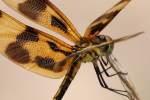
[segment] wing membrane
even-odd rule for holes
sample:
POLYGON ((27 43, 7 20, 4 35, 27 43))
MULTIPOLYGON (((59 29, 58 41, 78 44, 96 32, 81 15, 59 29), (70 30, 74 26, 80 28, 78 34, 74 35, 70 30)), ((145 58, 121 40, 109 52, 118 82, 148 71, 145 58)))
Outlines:
POLYGON ((121 0, 120 2, 115 5, 110 9, 103 14, 103 15, 99 17, 91 23, 87 29, 86 30, 84 36, 85 37, 90 39, 97 35, 110 23, 121 10, 132 0, 121 0))
POLYGON ((77 31, 67 17, 53 4, 48 0, 2 0, 9 6, 22 14, 23 14, 34 21, 52 30, 61 34, 61 35, 74 42, 76 42, 80 41, 80 36, 77 31))
POLYGON ((56 62, 62 61, 66 56, 70 55, 72 51, 72 47, 71 46, 56 38, 52 36, 40 31, 33 28, 25 25, 19 22, 5 13, 1 11, 0 12, 0 51, 3 55, 7 57, 14 62, 19 65, 26 69, 39 74, 45 76, 53 78, 59 78, 66 74, 68 67, 71 63, 72 59, 65 61, 57 66, 55 66, 56 62))

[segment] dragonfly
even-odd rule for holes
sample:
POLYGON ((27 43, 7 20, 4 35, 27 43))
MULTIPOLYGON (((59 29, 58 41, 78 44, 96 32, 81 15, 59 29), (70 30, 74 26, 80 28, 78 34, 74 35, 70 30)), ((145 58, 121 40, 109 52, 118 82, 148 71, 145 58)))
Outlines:
POLYGON ((48 0, 3 0, 3 2, 16 11, 26 17, 40 25, 45 27, 53 31, 57 34, 61 35, 70 41, 74 43, 74 45, 70 45, 70 44, 63 41, 55 36, 48 34, 40 30, 27 25, 21 22, 4 12, 0 10, 0 51, 2 55, 3 55, 18 65, 25 69, 40 75, 51 78, 56 79, 60 78, 65 76, 57 92, 53 98, 53 100, 62 100, 62 99, 81 66, 81 63, 91 62, 93 65, 99 82, 102 87, 106 89, 116 93, 127 97, 131 100, 140 100, 136 92, 134 87, 126 77, 126 73, 120 70, 118 62, 112 54, 115 44, 133 38, 142 34, 144 32, 140 32, 133 34, 124 36, 116 39, 112 39, 111 37, 106 35, 100 34, 103 29, 118 15, 120 11, 128 5, 131 0, 122 0, 116 4, 110 9, 106 11, 106 12, 91 23, 87 28, 83 37, 79 33, 70 21, 63 13, 63 12, 56 7, 53 3, 48 0), (102 75, 106 75, 108 77, 118 76, 120 79, 125 90, 114 89, 109 86, 102 75), (113 69, 115 72, 115 74, 110 74, 108 69, 113 69), (103 69, 101 71, 100 67, 103 69))

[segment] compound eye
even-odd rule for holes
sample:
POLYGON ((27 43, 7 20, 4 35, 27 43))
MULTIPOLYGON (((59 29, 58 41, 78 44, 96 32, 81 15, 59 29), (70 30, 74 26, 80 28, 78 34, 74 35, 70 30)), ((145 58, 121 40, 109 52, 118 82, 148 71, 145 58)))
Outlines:
POLYGON ((102 35, 99 36, 100 40, 105 41, 106 41, 106 36, 102 35))

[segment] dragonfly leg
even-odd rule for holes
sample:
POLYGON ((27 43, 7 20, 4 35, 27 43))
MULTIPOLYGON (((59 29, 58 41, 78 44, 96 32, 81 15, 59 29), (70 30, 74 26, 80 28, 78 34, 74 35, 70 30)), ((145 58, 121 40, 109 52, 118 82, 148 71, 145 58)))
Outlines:
POLYGON ((99 81, 100 85, 104 88, 111 91, 124 96, 128 97, 129 96, 123 93, 127 93, 127 91, 123 90, 114 89, 109 87, 105 81, 103 76, 102 75, 98 65, 97 61, 93 61, 94 68, 99 81))
POLYGON ((111 77, 115 76, 119 74, 123 75, 127 75, 129 73, 118 72, 114 74, 110 74, 109 75, 108 70, 112 68, 111 66, 107 68, 104 67, 108 65, 108 60, 106 61, 101 57, 102 58, 98 60, 103 70, 102 72, 101 70, 101 74, 104 73, 105 73, 107 77, 111 77))

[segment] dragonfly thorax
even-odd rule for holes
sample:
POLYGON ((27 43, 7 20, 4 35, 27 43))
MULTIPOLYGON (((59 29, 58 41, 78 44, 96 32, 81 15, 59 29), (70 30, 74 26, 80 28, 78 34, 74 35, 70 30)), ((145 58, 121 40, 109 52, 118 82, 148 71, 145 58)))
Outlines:
MULTIPOLYGON (((100 56, 104 56, 109 55, 111 54, 113 50, 114 44, 108 44, 110 45, 106 45, 101 47, 97 47, 89 50, 90 51, 85 52, 84 56, 85 55, 83 58, 83 62, 90 62, 94 60, 94 59, 98 59, 100 56)), ((112 41, 112 38, 108 36, 102 35, 98 35, 100 36, 96 36, 92 41, 91 39, 91 42, 84 44, 81 45, 87 45, 87 46, 83 48, 86 48, 91 46, 92 47, 94 45, 101 44, 107 42, 112 41)))

